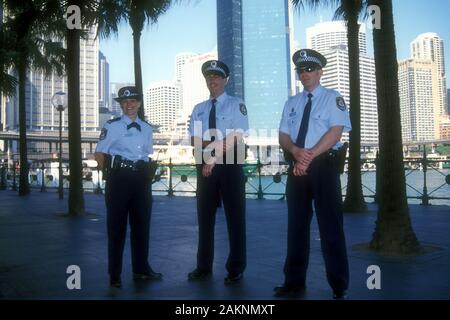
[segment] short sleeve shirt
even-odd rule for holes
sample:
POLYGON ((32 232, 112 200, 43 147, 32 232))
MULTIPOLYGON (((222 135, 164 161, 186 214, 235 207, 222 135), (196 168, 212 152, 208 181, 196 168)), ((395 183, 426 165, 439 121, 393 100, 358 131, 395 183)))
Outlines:
MULTIPOLYGON (((247 111, 245 104, 241 99, 223 93, 223 94, 216 99, 216 118, 217 140, 222 140, 230 133, 233 131, 243 133, 245 137, 248 134, 249 126, 247 111)), ((196 105, 193 110, 190 121, 189 130, 189 135, 192 137, 199 137, 205 140, 211 140, 211 136, 209 130, 209 117, 212 107, 212 98, 196 105)))
POLYGON ((149 161, 149 155, 153 153, 153 146, 152 135, 153 131, 151 125, 137 117, 135 121, 140 127, 140 131, 135 127, 127 128, 127 126, 133 122, 130 118, 125 115, 121 117, 113 119, 106 122, 101 132, 99 142, 97 143, 96 152, 101 152, 115 156, 119 155, 126 159, 134 161, 140 160, 149 161))
MULTIPOLYGON (((349 132, 351 129, 350 119, 348 109, 343 98, 339 92, 334 90, 325 88, 319 85, 312 93, 312 105, 305 142, 305 148, 313 148, 328 131, 331 127, 344 126, 344 132, 349 132)), ((296 142, 302 120, 304 109, 308 101, 308 93, 306 90, 288 99, 284 107, 280 124, 279 131, 290 136, 293 143, 296 142)), ((339 141, 332 149, 336 149, 340 147, 341 143, 339 141)))

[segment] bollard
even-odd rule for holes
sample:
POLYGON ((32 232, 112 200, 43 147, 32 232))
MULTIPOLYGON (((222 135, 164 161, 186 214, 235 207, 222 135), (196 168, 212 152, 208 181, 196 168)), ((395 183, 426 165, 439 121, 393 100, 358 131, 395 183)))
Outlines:
POLYGON ((168 196, 171 197, 174 195, 173 185, 172 180, 172 170, 173 166, 172 164, 172 160, 170 157, 169 162, 169 185, 168 196))
POLYGON ((423 190, 422 201, 422 205, 430 205, 429 201, 429 197, 427 187, 427 167, 428 163, 427 158, 426 147, 424 144, 423 158, 421 163, 422 165, 424 181, 423 182, 423 190))
POLYGON ((46 192, 45 179, 45 169, 44 162, 42 162, 41 169, 42 180, 41 181, 41 187, 40 191, 42 192, 46 192))
POLYGON ((14 161, 13 164, 13 182, 12 189, 13 191, 17 191, 16 175, 16 161, 14 161))
POLYGON ((6 181, 6 170, 5 163, 2 163, 0 170, 0 190, 6 190, 7 186, 6 181))

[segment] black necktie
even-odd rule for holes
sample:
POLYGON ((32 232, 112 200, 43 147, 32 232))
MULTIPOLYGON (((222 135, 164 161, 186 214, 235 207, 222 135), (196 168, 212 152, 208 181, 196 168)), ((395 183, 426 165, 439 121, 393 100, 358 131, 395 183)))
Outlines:
POLYGON ((306 105, 305 106, 301 123, 299 131, 296 142, 296 145, 300 148, 304 148, 305 144, 306 135, 308 130, 309 119, 312 105, 312 100, 310 99, 314 96, 310 93, 308 95, 308 100, 306 105))
POLYGON ((138 130, 141 131, 141 127, 138 123, 134 122, 131 123, 127 125, 127 130, 128 130, 133 127, 134 127, 138 130))
MULTIPOLYGON (((210 111, 209 118, 209 130, 216 129, 216 104, 217 100, 216 99, 212 99, 211 101, 212 103, 212 107, 210 111)), ((211 141, 214 141, 215 139, 214 135, 212 138, 211 136, 211 141)))

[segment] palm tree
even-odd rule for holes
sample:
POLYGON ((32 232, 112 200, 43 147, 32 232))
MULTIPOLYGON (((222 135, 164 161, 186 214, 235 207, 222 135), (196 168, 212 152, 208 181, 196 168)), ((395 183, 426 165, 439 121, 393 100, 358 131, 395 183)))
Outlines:
MULTIPOLYGON (((140 38, 145 24, 150 22, 152 24, 156 23, 160 15, 166 12, 169 8, 173 1, 171 0, 124 0, 123 5, 124 19, 128 21, 133 31, 134 61, 135 81, 135 85, 140 92, 143 92, 142 77, 141 55, 140 50, 140 38)), ((145 118, 144 113, 144 106, 143 103, 139 111, 139 116, 143 119, 145 118)))
POLYGON ((406 194, 406 183, 403 162, 398 76, 398 69, 393 15, 392 0, 370 0, 370 4, 378 6, 381 12, 381 29, 373 29, 373 35, 376 71, 379 129, 379 164, 377 168, 379 172, 378 211, 375 231, 370 246, 372 250, 397 254, 417 253, 420 249, 420 245, 412 228, 409 213, 406 194))
POLYGON ((360 86, 360 72, 359 31, 360 27, 358 20, 360 15, 364 10, 366 1, 360 0, 341 0, 341 6, 336 10, 335 17, 343 17, 347 25, 348 53, 349 59, 350 100, 351 106, 349 111, 352 125, 352 129, 349 135, 349 151, 347 188, 346 197, 343 204, 344 211, 357 213, 367 211, 367 207, 364 200, 362 188, 361 169, 361 159, 360 155, 361 145, 361 121, 360 86))
POLYGON ((360 151, 361 147, 361 124, 360 89, 359 46, 359 32, 360 26, 358 22, 358 18, 365 8, 366 0, 291 0, 295 6, 300 7, 307 5, 313 9, 317 9, 320 6, 337 6, 334 16, 335 19, 342 18, 346 21, 347 30, 349 69, 350 91, 350 117, 352 125, 352 130, 350 133, 349 145, 348 178, 346 197, 343 206, 345 212, 364 212, 368 210, 364 200, 362 188, 360 151))
MULTIPOLYGON (((69 208, 69 215, 74 216, 85 214, 85 207, 82 182, 82 162, 81 139, 81 125, 80 102, 80 46, 81 30, 66 28, 66 38, 67 52, 66 61, 68 92, 67 98, 68 108, 68 123, 69 131, 68 135, 69 143, 69 152, 70 156, 69 161, 70 180, 68 206, 69 208)), ((81 17, 85 18, 84 13, 86 13, 85 4, 85 0, 68 0, 66 6, 77 5, 81 11, 81 17)))
POLYGON ((57 36, 60 26, 57 22, 61 20, 58 14, 54 9, 58 2, 54 0, 45 1, 41 0, 26 0, 18 2, 11 0, 5 0, 5 6, 8 10, 8 18, 5 24, 9 29, 10 35, 15 42, 14 52, 18 55, 11 61, 17 72, 19 87, 19 141, 20 163, 19 194, 21 197, 30 193, 28 178, 29 169, 28 165, 26 133, 26 110, 25 106, 26 100, 26 75, 31 66, 35 71, 42 71, 45 75, 49 75, 54 71, 60 75, 63 73, 63 59, 65 52, 61 44, 52 40, 52 36, 57 36))

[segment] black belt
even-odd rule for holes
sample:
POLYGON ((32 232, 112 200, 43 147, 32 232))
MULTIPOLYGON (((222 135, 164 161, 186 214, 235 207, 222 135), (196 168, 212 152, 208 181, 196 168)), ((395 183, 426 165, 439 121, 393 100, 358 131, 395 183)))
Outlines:
POLYGON ((111 164, 112 169, 128 169, 132 171, 140 171, 145 170, 149 167, 149 163, 144 161, 145 160, 131 161, 133 160, 124 159, 120 156, 114 156, 113 159, 114 159, 112 165, 111 164))
POLYGON ((338 153, 338 151, 333 149, 330 149, 316 157, 314 160, 318 160, 335 159, 337 157, 338 153))

